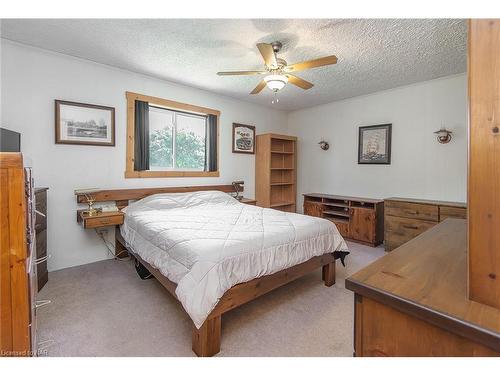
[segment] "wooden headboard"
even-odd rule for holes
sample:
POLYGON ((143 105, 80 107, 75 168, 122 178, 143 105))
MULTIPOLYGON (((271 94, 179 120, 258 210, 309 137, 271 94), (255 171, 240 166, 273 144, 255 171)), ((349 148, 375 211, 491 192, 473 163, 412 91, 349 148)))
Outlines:
MULTIPOLYGON (((196 186, 174 187, 143 188, 131 189, 124 189, 102 190, 94 191, 88 194, 94 198, 96 202, 115 201, 117 206, 121 209, 129 204, 129 200, 138 200, 153 194, 168 193, 178 193, 204 191, 221 191, 227 193, 235 192, 233 185, 210 185, 208 186, 196 186)), ((87 198, 85 193, 76 193, 77 203, 87 203, 87 198)), ((243 191, 243 186, 239 186, 239 192, 243 191)))

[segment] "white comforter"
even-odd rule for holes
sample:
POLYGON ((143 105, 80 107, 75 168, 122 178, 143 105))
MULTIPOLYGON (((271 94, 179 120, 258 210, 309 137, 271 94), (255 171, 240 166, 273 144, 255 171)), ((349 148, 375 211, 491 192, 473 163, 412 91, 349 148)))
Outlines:
POLYGON ((196 326, 200 327, 226 291, 236 284, 274 273, 306 261, 313 257, 338 250, 347 250, 346 244, 333 223, 324 219, 243 204, 223 192, 213 191, 153 195, 136 202, 124 209, 125 219, 120 231, 129 247, 173 282, 177 283, 176 295, 196 326))

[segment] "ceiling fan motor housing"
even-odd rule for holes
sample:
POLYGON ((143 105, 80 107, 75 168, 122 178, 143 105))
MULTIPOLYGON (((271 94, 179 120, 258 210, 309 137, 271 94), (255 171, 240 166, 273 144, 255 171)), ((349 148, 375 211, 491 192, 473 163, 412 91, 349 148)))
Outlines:
POLYGON ((277 53, 281 50, 282 46, 282 43, 278 41, 274 41, 276 42, 272 42, 271 45, 275 53, 277 53))

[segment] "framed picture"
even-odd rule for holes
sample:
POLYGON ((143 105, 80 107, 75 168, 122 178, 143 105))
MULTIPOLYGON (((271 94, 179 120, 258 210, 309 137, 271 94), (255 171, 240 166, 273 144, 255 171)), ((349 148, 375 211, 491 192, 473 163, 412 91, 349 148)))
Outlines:
POLYGON ((57 144, 71 144, 90 145, 111 146, 115 146, 115 108, 109 107, 58 100, 55 100, 55 135, 57 144))
POLYGON ((383 124, 379 125, 359 127, 358 161, 358 164, 391 164, 391 140, 392 124, 383 124))
POLYGON ((234 123, 233 122, 232 148, 232 152, 234 153, 255 154, 255 127, 253 126, 234 123))

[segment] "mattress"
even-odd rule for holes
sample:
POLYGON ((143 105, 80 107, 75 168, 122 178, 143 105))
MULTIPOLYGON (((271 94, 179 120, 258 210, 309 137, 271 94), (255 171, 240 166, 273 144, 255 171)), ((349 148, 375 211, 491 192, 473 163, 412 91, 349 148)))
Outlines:
POLYGON ((198 329, 201 326, 225 292, 233 286, 265 275, 269 275, 327 253, 347 250, 346 244, 333 223, 324 219, 242 204, 226 193, 215 191, 202 191, 191 193, 163 194, 153 195, 133 203, 124 209, 125 219, 120 231, 130 249, 172 281, 177 284, 176 295, 198 329))

